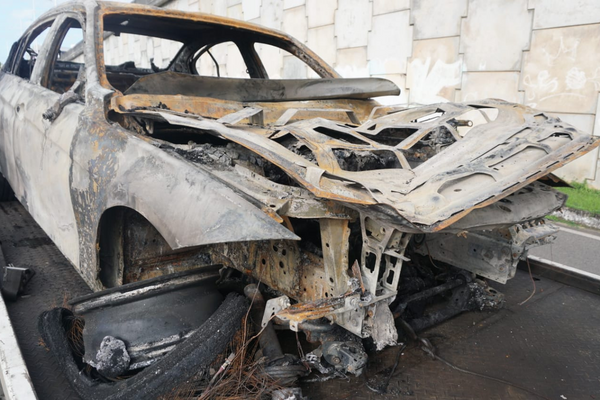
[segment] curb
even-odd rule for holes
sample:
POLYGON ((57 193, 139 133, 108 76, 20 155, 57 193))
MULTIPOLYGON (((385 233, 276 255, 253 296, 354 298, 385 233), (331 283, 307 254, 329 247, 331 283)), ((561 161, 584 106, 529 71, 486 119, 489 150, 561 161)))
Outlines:
MULTIPOLYGON (((530 265, 532 274, 549 279, 598 295, 600 295, 600 275, 598 275, 570 267, 553 261, 530 255, 528 258, 530 265)), ((518 269, 528 272, 528 267, 526 261, 521 261, 518 265, 518 269)))
POLYGON ((563 208, 556 211, 551 214, 551 215, 562 219, 571 222, 593 229, 600 230, 600 215, 595 214, 584 211, 571 208, 567 207, 563 207, 563 208))

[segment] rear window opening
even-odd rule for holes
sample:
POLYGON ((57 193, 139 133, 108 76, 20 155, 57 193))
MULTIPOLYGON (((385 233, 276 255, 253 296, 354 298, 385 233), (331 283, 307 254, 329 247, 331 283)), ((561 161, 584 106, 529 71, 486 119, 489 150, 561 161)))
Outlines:
POLYGON ((168 68, 176 55, 182 47, 183 43, 167 39, 137 34, 113 32, 108 31, 109 36, 104 39, 104 57, 106 68, 107 81, 118 90, 125 91, 141 77, 152 74, 168 68))
POLYGON ((290 44, 286 42, 276 43, 277 39, 263 34, 242 29, 233 29, 229 26, 216 23, 138 14, 107 14, 104 18, 104 57, 107 81, 116 89, 124 92, 142 77, 168 71, 207 77, 253 79, 286 78, 294 79, 311 78, 319 78, 320 74, 301 59, 284 48, 290 44))
MULTIPOLYGON (((363 99, 386 95, 397 95, 399 90, 396 85, 387 80, 366 78, 347 80, 342 83, 321 78, 334 78, 333 69, 318 59, 312 58, 305 48, 287 40, 267 33, 207 20, 135 13, 109 14, 103 17, 103 55, 105 79, 111 87, 125 94, 174 95, 204 97, 235 101, 254 102, 295 101, 344 98, 363 99), (257 90, 256 80, 262 80, 263 90, 257 90)), ((77 71, 83 62, 83 46, 78 46, 78 52, 69 52, 68 57, 60 60, 65 62, 64 70, 77 71)))

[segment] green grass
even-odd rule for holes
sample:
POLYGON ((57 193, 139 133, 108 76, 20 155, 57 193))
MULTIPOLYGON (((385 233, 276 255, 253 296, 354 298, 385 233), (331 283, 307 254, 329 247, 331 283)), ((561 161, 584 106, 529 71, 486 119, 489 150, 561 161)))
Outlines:
POLYGON ((567 194, 569 196, 565 206, 572 208, 589 212, 595 214, 600 215, 600 190, 596 190, 588 187, 585 183, 571 182, 572 188, 566 187, 555 188, 563 193, 567 194))

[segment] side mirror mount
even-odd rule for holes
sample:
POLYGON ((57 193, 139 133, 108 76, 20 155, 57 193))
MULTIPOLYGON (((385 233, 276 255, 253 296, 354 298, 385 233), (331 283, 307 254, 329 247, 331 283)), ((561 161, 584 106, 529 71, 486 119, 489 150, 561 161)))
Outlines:
POLYGON ((81 102, 84 98, 83 94, 85 89, 85 79, 84 66, 82 65, 78 72, 77 78, 75 82, 68 91, 60 95, 59 99, 54 103, 52 107, 48 108, 42 115, 43 119, 53 122, 59 116, 66 105, 77 102, 81 102))

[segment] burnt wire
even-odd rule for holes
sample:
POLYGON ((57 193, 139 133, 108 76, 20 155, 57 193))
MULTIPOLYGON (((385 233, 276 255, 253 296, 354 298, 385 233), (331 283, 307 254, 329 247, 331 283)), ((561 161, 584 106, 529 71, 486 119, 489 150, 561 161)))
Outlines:
MULTIPOLYGON (((266 327, 265 325, 256 335, 252 337, 244 343, 241 347, 238 352, 234 357, 232 361, 244 360, 246 357, 246 351, 249 343, 259 336, 266 327)), ((250 310, 251 310, 257 294, 255 293, 252 297, 247 311, 243 320, 245 321, 242 328, 242 337, 247 338, 247 322, 250 317, 250 310)), ((212 387, 216 386, 216 383, 220 383, 223 378, 224 374, 215 381, 211 381, 208 386, 205 390, 205 393, 209 391, 212 387)), ((238 381, 242 381, 242 374, 243 370, 239 369, 239 374, 238 381)), ((257 286, 261 284, 260 276, 257 286)))
POLYGON ((385 386, 383 387, 387 388, 391 379, 394 374, 396 369, 398 366, 401 356, 408 345, 404 344, 400 347, 395 362, 390 373, 385 382, 385 386))
POLYGON ((421 349, 433 358, 443 363, 449 367, 457 371, 470 375, 490 380, 506 385, 510 386, 542 399, 549 400, 548 398, 544 396, 534 392, 520 385, 498 378, 490 376, 480 373, 461 368, 455 365, 436 354, 433 350, 425 346, 421 349))
POLYGON ((426 247, 428 254, 429 259, 432 265, 439 270, 444 271, 445 271, 445 269, 440 267, 435 264, 431 255, 428 245, 427 240, 425 240, 424 243, 426 247))
POLYGON ((531 299, 534 295, 536 292, 536 284, 532 274, 528 257, 526 260, 528 268, 530 278, 532 282, 533 286, 533 290, 528 298, 519 304, 519 306, 521 306, 531 299))
POLYGON ((436 354, 436 349, 427 338, 418 337, 412 327, 405 321, 399 318, 400 326, 410 339, 422 345, 420 349, 433 359, 440 361, 454 370, 467 374, 490 380, 513 387, 542 399, 549 400, 549 399, 522 386, 502 379, 461 368, 455 365, 436 354))
POLYGON ((277 381, 265 374, 261 360, 256 358, 256 352, 258 349, 258 344, 255 340, 251 346, 248 345, 252 339, 244 338, 240 335, 232 350, 232 354, 236 354, 231 363, 214 383, 203 390, 200 396, 189 397, 185 397, 185 399, 209 400, 210 399, 232 400, 253 399, 257 400, 262 399, 281 388, 277 381), (241 348, 247 349, 246 358, 240 360, 241 348))
MULTIPOLYGON (((250 305, 243 319, 241 334, 241 342, 231 350, 229 364, 223 364, 224 370, 203 388, 201 388, 201 395, 193 397, 201 400, 218 397, 224 399, 239 399, 260 398, 269 392, 280 388, 278 383, 264 374, 260 361, 248 361, 254 357, 258 344, 256 340, 266 328, 266 326, 252 336, 248 330, 248 322, 250 318, 250 311, 258 293, 256 293, 250 297, 250 305)), ((187 399, 192 397, 188 396, 177 396, 178 399, 187 399)), ((262 276, 259 276, 257 285, 261 284, 262 276)), ((269 321, 276 316, 272 315, 269 321)))
MULTIPOLYGON (((248 322, 251 317, 250 311, 259 292, 257 291, 250 297, 250 306, 246 312, 244 319, 242 331, 242 337, 247 339, 240 344, 239 348, 233 351, 229 365, 225 369, 214 381, 209 382, 208 386, 203 390, 199 398, 200 400, 211 399, 218 393, 220 398, 235 399, 259 398, 268 392, 272 392, 281 388, 277 381, 264 374, 263 368, 259 361, 247 362, 248 357, 255 354, 258 344, 255 339, 259 337, 267 327, 267 324, 250 338, 248 332, 248 322), (240 396, 239 392, 232 396, 221 395, 220 390, 227 391, 232 386, 242 387, 247 391, 240 396), (254 349, 249 349, 250 343, 254 343, 254 349), (236 375, 234 382, 231 377, 232 373, 236 375), (229 374, 225 373, 227 369, 231 370, 229 374), (261 379, 256 377, 261 375, 261 379)), ((296 338, 299 354, 304 355, 297 333, 296 338)), ((260 286, 262 279, 262 274, 258 278, 257 286, 260 286)), ((269 318, 269 322, 275 318, 278 314, 274 314, 269 318)))
POLYGON ((400 358, 407 346, 406 344, 402 344, 398 351, 395 362, 390 372, 385 380, 382 384, 377 386, 373 386, 367 383, 367 387, 377 393, 382 394, 387 394, 387 389, 392 378, 399 364, 400 358))
MULTIPOLYGON (((195 398, 202 400, 206 400, 216 398, 235 400, 240 399, 248 399, 252 398, 256 399, 263 398, 265 394, 282 388, 275 380, 265 375, 260 360, 250 361, 248 360, 254 357, 259 344, 255 340, 262 332, 265 328, 250 338, 247 329, 249 317, 248 313, 244 319, 242 332, 240 339, 239 347, 232 349, 231 358, 230 363, 216 379, 209 383, 207 387, 203 388, 200 396, 195 398)), ((191 397, 183 397, 187 399, 191 397)))
POLYGON ((70 317, 70 326, 67 332, 67 335, 71 349, 76 356, 80 358, 83 358, 85 351, 83 339, 84 322, 82 318, 78 317, 70 317))

